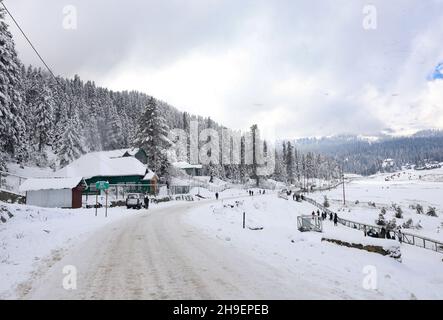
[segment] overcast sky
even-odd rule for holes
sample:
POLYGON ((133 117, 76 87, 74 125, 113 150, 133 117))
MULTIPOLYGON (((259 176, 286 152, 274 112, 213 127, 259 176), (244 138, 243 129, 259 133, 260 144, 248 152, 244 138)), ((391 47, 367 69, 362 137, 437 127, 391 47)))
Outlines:
MULTIPOLYGON (((127 0, 123 1, 107 0, 5 0, 6 4, 55 72, 68 77, 78 74, 85 80, 93 80, 99 85, 118 90, 140 90, 168 102, 179 109, 212 118, 231 128, 243 129, 254 123, 280 137, 318 136, 345 133, 372 135, 384 131, 407 133, 426 128, 443 128, 443 82, 440 64, 443 60, 443 0, 384 0, 378 1, 340 0, 222 0, 127 0), (77 29, 65 29, 73 13, 69 4, 77 10, 77 29), (373 8, 376 8, 376 28, 365 28, 369 24, 374 27, 373 8)), ((15 27, 11 25, 20 57, 25 64, 41 65, 15 27)))

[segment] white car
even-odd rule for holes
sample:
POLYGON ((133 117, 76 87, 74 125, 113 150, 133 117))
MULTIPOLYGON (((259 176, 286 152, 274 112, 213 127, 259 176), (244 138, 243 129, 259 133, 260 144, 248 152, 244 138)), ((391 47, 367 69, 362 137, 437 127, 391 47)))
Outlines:
POLYGON ((126 200, 126 206, 128 209, 132 208, 141 209, 143 204, 143 200, 140 195, 135 193, 130 193, 132 194, 128 194, 126 200))

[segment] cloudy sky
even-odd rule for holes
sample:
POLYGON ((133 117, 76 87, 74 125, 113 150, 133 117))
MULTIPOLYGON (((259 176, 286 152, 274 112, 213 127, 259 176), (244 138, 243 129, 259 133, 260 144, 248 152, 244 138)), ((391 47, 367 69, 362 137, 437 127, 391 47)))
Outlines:
MULTIPOLYGON (((117 90, 140 90, 168 102, 181 110, 211 117, 231 128, 243 129, 254 123, 280 137, 318 136, 345 133, 372 135, 381 132, 408 133, 427 128, 443 128, 443 39, 443 0, 382 0, 378 1, 342 0, 148 0, 69 0, 4 0, 7 5, 56 73, 66 76, 78 74, 84 79, 117 90)), ((11 25, 20 57, 25 63, 40 64, 15 27, 11 25)))

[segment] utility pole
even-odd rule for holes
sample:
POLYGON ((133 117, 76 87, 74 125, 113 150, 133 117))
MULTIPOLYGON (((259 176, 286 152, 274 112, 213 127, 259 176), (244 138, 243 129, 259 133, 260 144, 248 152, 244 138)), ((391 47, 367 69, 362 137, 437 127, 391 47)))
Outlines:
POLYGON ((347 162, 347 159, 344 159, 342 163, 342 177, 343 193, 343 205, 346 205, 345 190, 345 183, 344 168, 344 164, 346 160, 347 162))

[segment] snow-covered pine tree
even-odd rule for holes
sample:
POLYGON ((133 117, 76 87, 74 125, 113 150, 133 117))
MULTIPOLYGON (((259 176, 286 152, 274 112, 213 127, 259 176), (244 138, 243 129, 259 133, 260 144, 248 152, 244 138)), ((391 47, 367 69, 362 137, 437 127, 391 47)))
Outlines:
POLYGON ((17 56, 13 39, 11 34, 8 29, 8 25, 4 22, 5 14, 4 9, 0 9, 0 151, 20 161, 21 162, 26 155, 24 154, 25 150, 24 146, 26 141, 25 132, 25 124, 22 117, 24 113, 19 85, 21 81, 22 68, 17 56))
POLYGON ((139 120, 137 134, 134 144, 138 147, 144 149, 147 154, 149 168, 159 175, 165 175, 169 166, 166 150, 172 145, 168 137, 168 133, 169 129, 164 118, 160 113, 156 100, 151 97, 148 101, 143 114, 139 120))
POLYGON ((107 117, 108 121, 107 120, 106 132, 107 130, 106 136, 106 140, 105 149, 110 150, 119 149, 124 147, 124 141, 122 124, 114 104, 109 107, 109 113, 107 117))
POLYGON ((75 115, 74 117, 68 120, 65 127, 65 130, 61 138, 60 150, 58 152, 58 156, 59 166, 63 167, 67 165, 71 162, 75 160, 85 153, 84 146, 83 142, 80 135, 78 131, 78 119, 75 115))
POLYGON ((35 137, 37 144, 37 149, 39 153, 43 153, 46 146, 51 144, 52 140, 52 134, 54 123, 53 117, 54 107, 54 101, 50 90, 46 82, 43 78, 41 74, 39 74, 38 78, 38 93, 36 103, 33 109, 35 125, 35 137))
POLYGON ((292 142, 287 142, 286 157, 286 168, 288 183, 293 184, 294 182, 294 149, 291 143, 292 142))

